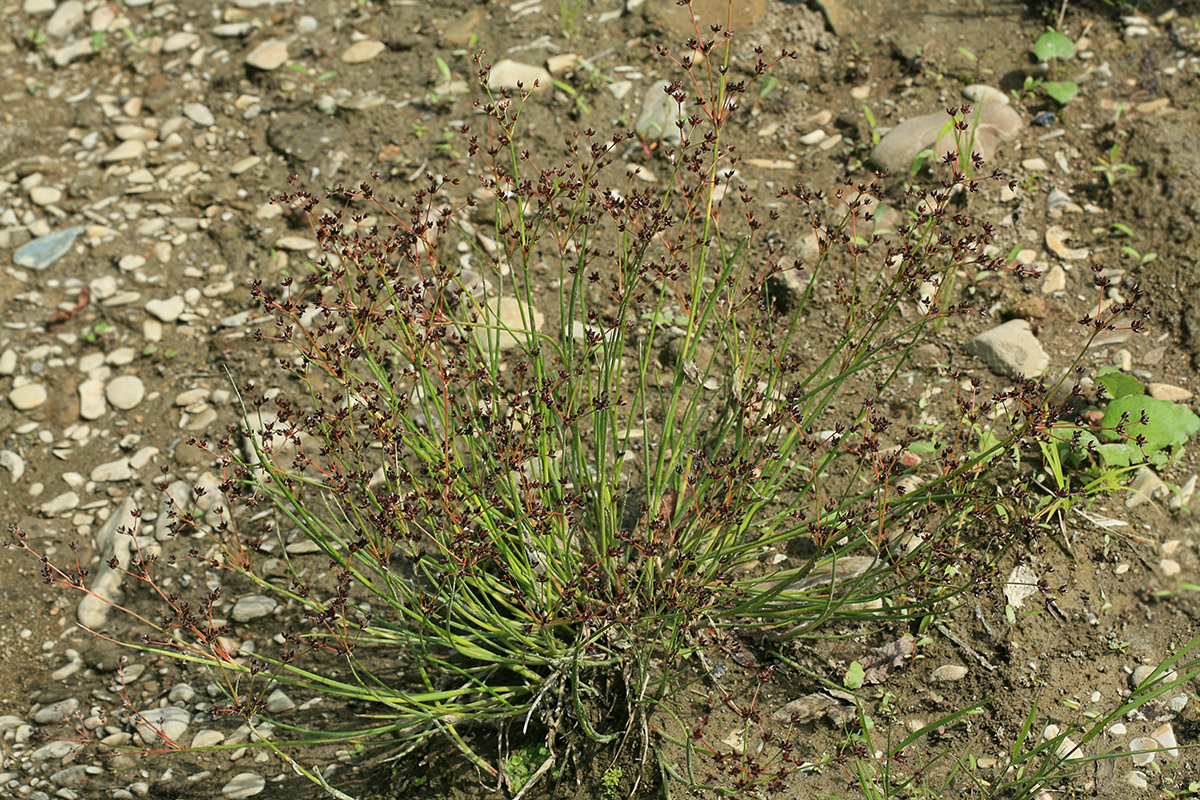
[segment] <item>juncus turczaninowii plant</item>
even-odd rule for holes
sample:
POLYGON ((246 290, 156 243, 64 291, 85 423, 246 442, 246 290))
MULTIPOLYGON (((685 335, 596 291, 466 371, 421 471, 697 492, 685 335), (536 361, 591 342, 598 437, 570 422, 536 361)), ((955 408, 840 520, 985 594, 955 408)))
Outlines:
MULTIPOLYGON (((502 753, 482 748, 474 734, 487 725, 545 735, 547 757, 521 787, 529 788, 561 758, 564 731, 607 742, 647 729, 653 711, 671 714, 691 658, 706 649, 740 655, 739 629, 763 640, 823 636, 830 623, 903 621, 930 615, 967 589, 980 592, 997 583, 1000 553, 1041 536, 1022 477, 995 455, 1032 453, 1053 434, 1061 412, 1033 379, 985 400, 978 379, 958 385, 957 421, 938 441, 923 477, 909 447, 927 433, 893 424, 894 381, 934 321, 969 310, 944 296, 954 271, 1009 269, 988 251, 992 230, 953 210, 953 195, 1000 176, 967 177, 953 153, 942 163, 950 175, 935 190, 910 189, 912 220, 886 243, 868 232, 878 181, 845 187, 830 197, 795 184, 764 217, 740 177, 734 115, 742 98, 775 63, 757 60, 738 81, 727 34, 703 42, 699 29, 686 58, 658 49, 682 74, 664 89, 679 111, 675 134, 651 144, 630 133, 569 135, 558 160, 525 148, 526 91, 493 93, 481 53, 479 114, 469 130, 465 173, 432 178, 409 198, 386 197, 372 184, 329 191, 323 200, 299 188, 279 199, 307 217, 324 253, 319 262, 273 285, 255 283, 254 298, 275 322, 258 336, 278 357, 279 377, 242 385, 244 425, 206 446, 221 456, 223 479, 188 498, 172 495, 172 534, 207 535, 212 544, 161 560, 141 551, 117 566, 167 609, 136 646, 219 671, 233 711, 254 722, 274 684, 372 706, 369 723, 294 734, 412 742, 440 733, 501 784, 515 788, 502 753), (230 643, 220 590, 195 602, 163 589, 159 570, 187 563, 280 597, 294 613, 290 627, 249 654, 230 643), (817 235, 819 252, 806 263, 788 260, 772 229, 786 216, 802 217, 817 235), (285 581, 268 574, 256 550, 274 538, 289 570, 285 581), (653 153, 657 183, 642 182, 630 158, 653 153), (331 568, 323 580, 300 551, 316 552, 331 568)), ((726 758, 710 748, 726 786, 743 793, 778 791, 802 760, 789 746, 762 763, 726 758)), ((45 580, 88 589, 84 567, 60 568, 43 559, 45 580)), ((684 743, 708 741, 677 715, 684 743)), ((950 110, 961 137, 970 111, 950 110)))

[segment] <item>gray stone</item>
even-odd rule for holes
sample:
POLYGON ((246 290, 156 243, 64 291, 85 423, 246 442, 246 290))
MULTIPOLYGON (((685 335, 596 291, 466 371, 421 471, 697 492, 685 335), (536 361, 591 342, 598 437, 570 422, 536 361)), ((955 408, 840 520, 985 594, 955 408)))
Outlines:
POLYGON ((234 605, 231 615, 234 621, 241 623, 266 616, 272 613, 278 605, 277 601, 272 598, 262 595, 254 595, 241 598, 234 605))
MULTIPOLYGON (((904 121, 884 135, 872 152, 871 159, 876 165, 893 173, 906 174, 922 151, 931 147, 935 154, 933 161, 937 161, 955 147, 954 130, 942 134, 951 118, 944 112, 937 112, 904 121)), ((1016 135, 1022 127, 1023 123, 1018 113, 1007 105, 994 102, 984 102, 975 109, 968 121, 972 127, 963 133, 964 146, 974 152, 979 152, 985 161, 991 161, 1000 144, 1016 135)))
POLYGON ((120 601, 123 574, 121 570, 128 566, 133 541, 131 536, 122 531, 135 532, 139 521, 133 514, 137 507, 132 498, 127 498, 96 533, 95 540, 101 566, 92 585, 90 593, 83 598, 77 607, 76 616, 81 625, 94 630, 105 624, 111 611, 112 605, 120 601), (118 569, 113 569, 109 564, 115 557, 118 569))
POLYGON ((74 765, 56 772, 51 775, 51 781, 58 786, 78 788, 86 784, 89 776, 85 765, 74 765))
POLYGON ((33 720, 37 725, 49 725, 63 722, 78 710, 80 704, 76 698, 67 698, 40 709, 35 713, 33 720))
POLYGON ((225 739, 224 735, 217 731, 210 729, 205 729, 196 733, 190 745, 193 749, 209 747, 221 744, 225 739))
POLYGON ((159 740, 160 733, 172 742, 180 742, 191 721, 191 716, 185 709, 169 706, 164 708, 152 708, 131 716, 131 721, 145 744, 152 748, 159 740))
POLYGON ((73 226, 30 241, 16 250, 12 261, 18 266, 37 271, 43 270, 60 258, 70 249, 79 233, 84 230, 84 226, 73 226))
POLYGON ((639 116, 635 124, 635 131, 648 140, 673 144, 681 141, 681 133, 677 123, 681 117, 679 106, 672 97, 665 92, 663 86, 655 84, 646 92, 639 116))
POLYGON ((279 689, 275 689, 268 697, 266 705, 266 709, 268 713, 277 714, 295 709, 296 705, 294 701, 285 693, 279 689))
POLYGON ((1016 319, 1003 324, 981 334, 967 342, 964 351, 983 360, 994 373, 1011 378, 1019 373, 1029 378, 1038 377, 1049 365, 1049 357, 1033 334, 1028 320, 1016 319))
POLYGON ((90 474, 90 480, 98 482, 111 482, 128 481, 134 476, 127 457, 113 461, 100 464, 93 468, 90 474))
POLYGON ((252 797, 261 793, 265 786, 265 779, 260 774, 248 772, 238 774, 221 788, 223 796, 235 800, 252 797))
POLYGON ((196 698, 196 691, 188 683, 181 683, 172 687, 168 695, 168 701, 172 703, 189 703, 196 698))
POLYGON ((34 762, 52 760, 60 761, 84 748, 81 743, 63 740, 54 740, 39 748, 29 755, 34 762))

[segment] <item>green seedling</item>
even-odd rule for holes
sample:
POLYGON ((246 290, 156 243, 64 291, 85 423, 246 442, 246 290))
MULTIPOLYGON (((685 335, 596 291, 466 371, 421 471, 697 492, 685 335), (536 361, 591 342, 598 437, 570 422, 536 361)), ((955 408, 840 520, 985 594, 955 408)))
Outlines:
POLYGON ((1098 159, 1098 163, 1092 167, 1092 171, 1101 174, 1110 190, 1117 182, 1136 174, 1137 170, 1133 165, 1119 161, 1121 148, 1119 143, 1113 143, 1106 158, 1102 156, 1098 159))
MULTIPOLYGON (((881 139, 881 135, 878 129, 877 121, 870 107, 864 104, 862 107, 863 113, 869 127, 872 146, 877 145, 881 139)), ((919 166, 916 170, 919 171, 919 166)), ((915 172, 912 174, 915 176, 915 172)))
MULTIPOLYGON (((1040 36, 1034 46, 1034 51, 1038 59, 1049 64, 1052 74, 1058 62, 1075 58, 1075 47, 1073 42, 1063 34, 1050 30, 1040 36)), ((1078 95, 1079 87, 1074 81, 1044 81, 1042 87, 1045 93, 1061 105, 1066 105, 1078 95)))
POLYGON ((1152 252, 1142 253, 1131 246, 1126 245, 1121 247, 1121 252, 1134 260, 1140 265, 1148 264, 1158 259, 1158 255, 1156 252, 1152 252))

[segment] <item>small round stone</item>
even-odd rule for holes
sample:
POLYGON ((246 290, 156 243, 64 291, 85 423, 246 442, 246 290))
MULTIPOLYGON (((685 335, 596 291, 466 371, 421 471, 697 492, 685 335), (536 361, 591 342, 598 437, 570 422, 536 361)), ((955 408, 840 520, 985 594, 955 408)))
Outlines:
POLYGON ((253 595, 241 598, 236 602, 231 613, 233 620, 237 622, 245 622, 265 616, 273 612, 278 604, 273 598, 261 595, 253 595))
POLYGON ((139 377, 130 375, 122 375, 113 379, 107 384, 105 392, 108 402, 114 407, 120 410, 131 410, 141 403, 145 396, 145 386, 139 377))
POLYGON ((44 404, 48 398, 47 390, 39 384, 26 384, 12 390, 8 396, 9 401, 17 410, 24 411, 31 410, 44 404))
POLYGON ((948 682, 953 682, 961 680, 967 675, 968 671, 966 667, 958 665, 944 665, 934 670, 930 678, 935 681, 948 682))

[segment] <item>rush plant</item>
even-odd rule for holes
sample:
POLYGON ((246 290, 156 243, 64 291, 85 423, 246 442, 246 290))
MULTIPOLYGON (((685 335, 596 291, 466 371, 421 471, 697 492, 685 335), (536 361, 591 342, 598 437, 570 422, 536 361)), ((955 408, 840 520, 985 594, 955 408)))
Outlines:
MULTIPOLYGON (((318 737, 411 743, 442 735, 496 781, 519 795, 562 763, 566 735, 650 744, 650 717, 673 708, 692 660, 707 651, 743 657, 746 643, 823 636, 832 624, 914 622, 997 585, 1001 558, 1015 543, 1037 553, 1042 535, 1024 477, 1009 464, 1037 454, 1065 412, 1034 379, 987 399, 977 378, 958 382, 955 425, 935 444, 920 478, 911 445, 929 435, 892 417, 898 377, 934 322, 971 309, 944 296, 956 270, 1010 270, 991 250, 993 230, 954 210, 955 196, 1001 177, 948 156, 936 189, 909 189, 913 219, 886 242, 871 233, 870 206, 882 198, 876 180, 825 195, 799 184, 781 191, 765 217, 740 179, 734 112, 776 61, 735 68, 728 35, 703 40, 698 29, 686 57, 658 49, 681 73, 665 90, 679 111, 678 144, 659 144, 656 184, 642 182, 625 158, 645 152, 632 133, 569 135, 558 158, 523 143, 528 91, 492 93, 481 53, 476 123, 462 131, 474 172, 433 177, 409 197, 392 197, 370 182, 316 196, 298 186, 277 200, 307 217, 324 256, 303 274, 253 286, 254 299, 274 321, 257 338, 278 363, 278 373, 238 382, 245 423, 207 446, 222 459, 220 484, 172 501, 171 562, 140 553, 119 568, 164 607, 137 648, 202 664, 220 675, 232 710, 254 723, 276 684, 369 708, 355 725, 307 730, 278 723, 296 743, 318 737), (230 649, 219 590, 193 600, 162 589, 162 570, 182 566, 279 599, 292 622, 251 653, 230 649), (804 219, 819 243, 807 263, 788 258, 773 231, 784 217, 804 219), (537 737, 535 744, 497 751, 477 734, 497 730, 537 737), (988 447, 972 451, 981 425, 991 431, 988 447), (274 573, 264 564, 263 542, 274 542, 274 573)), ((760 764, 715 757, 730 788, 744 793, 778 791, 800 759, 782 748, 760 764)), ((86 572, 42 560, 45 580, 87 590, 86 572)), ((954 131, 967 137, 970 109, 951 109, 954 131)), ((1095 323, 1110 330, 1129 302, 1095 323)))

